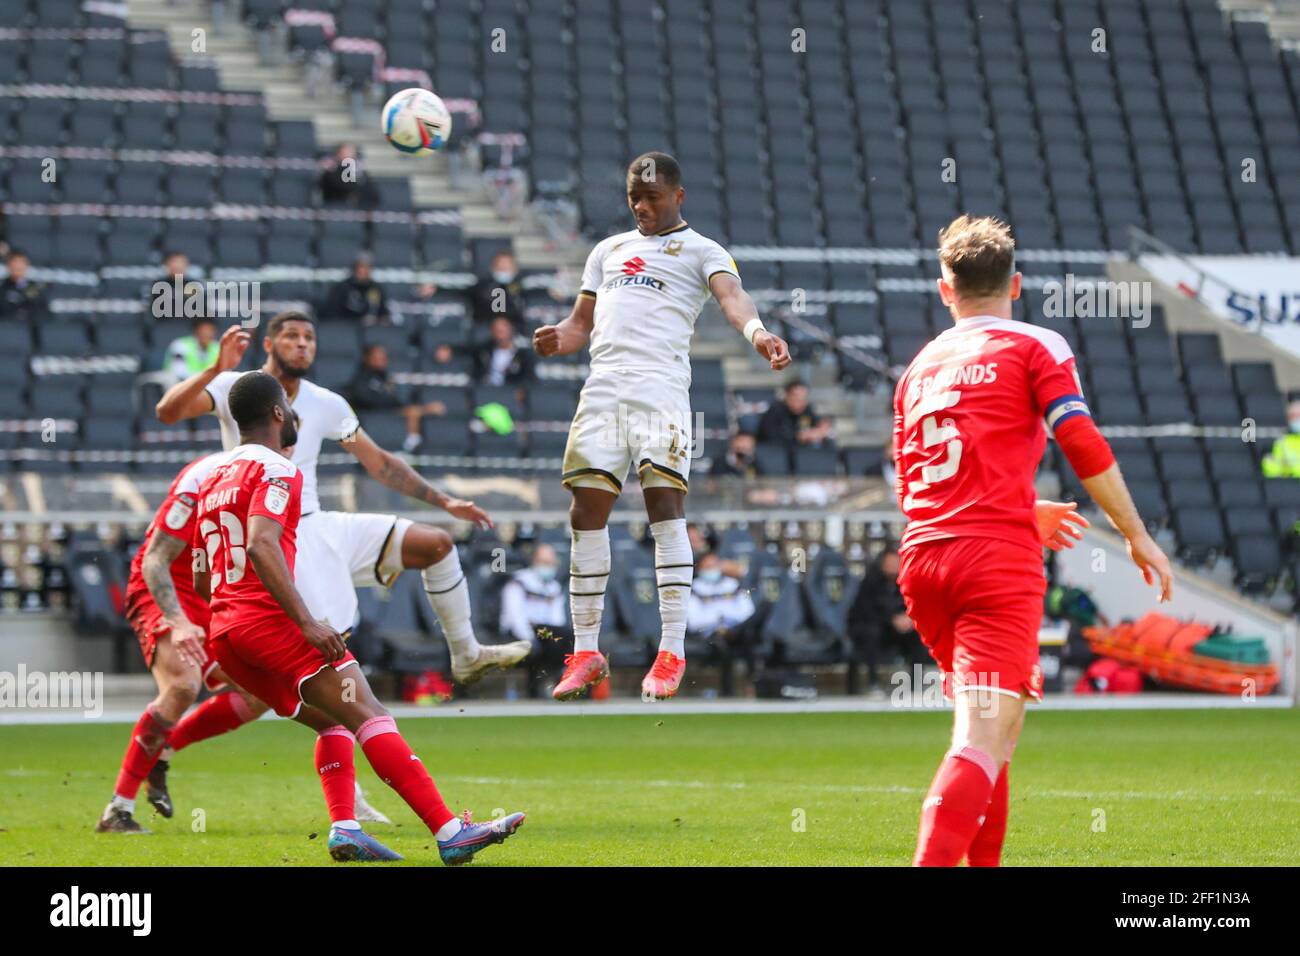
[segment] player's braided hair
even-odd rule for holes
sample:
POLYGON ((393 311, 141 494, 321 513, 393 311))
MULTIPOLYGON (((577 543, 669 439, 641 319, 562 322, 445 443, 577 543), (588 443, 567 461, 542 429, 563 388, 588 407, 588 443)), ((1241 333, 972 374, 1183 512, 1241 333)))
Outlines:
POLYGON ((232 387, 228 399, 230 411, 241 432, 266 423, 271 418, 273 410, 286 400, 284 391, 278 380, 260 369, 243 373, 232 387))
POLYGON ((964 214, 940 231, 938 252, 941 263, 952 276, 952 286, 959 297, 974 299, 994 297, 1004 293, 1015 269, 1015 243, 1008 224, 993 217, 972 217, 964 214))

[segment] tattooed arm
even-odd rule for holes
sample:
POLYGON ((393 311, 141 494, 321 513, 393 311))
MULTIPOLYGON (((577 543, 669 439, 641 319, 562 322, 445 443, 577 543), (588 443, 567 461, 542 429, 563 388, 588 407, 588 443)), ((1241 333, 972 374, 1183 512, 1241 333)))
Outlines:
POLYGON ((341 443, 345 449, 354 455, 370 476, 383 485, 408 497, 425 502, 441 509, 456 517, 484 528, 492 528, 492 520, 484 511, 472 502, 453 497, 435 488, 424 479, 402 458, 378 446, 362 429, 358 429, 351 439, 341 443))
POLYGON ((181 608, 171 573, 171 565, 188 547, 184 541, 171 535, 154 531, 142 560, 142 575, 150 594, 170 629, 170 639, 184 662, 199 667, 206 659, 203 628, 191 622, 181 608))

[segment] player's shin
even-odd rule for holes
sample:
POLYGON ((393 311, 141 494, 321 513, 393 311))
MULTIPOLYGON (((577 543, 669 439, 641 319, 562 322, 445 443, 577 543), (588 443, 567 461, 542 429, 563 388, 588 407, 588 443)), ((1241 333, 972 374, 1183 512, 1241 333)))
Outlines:
POLYGON ((356 729, 356 738, 370 764, 378 776, 398 793, 438 839, 444 839, 458 829, 454 815, 450 812, 427 771, 400 734, 392 717, 386 714, 369 718, 356 729))
POLYGON ((331 822, 335 826, 351 829, 361 829, 355 818, 354 802, 356 789, 354 755, 355 737, 340 724, 320 731, 315 744, 315 760, 331 822))
POLYGON ((923 805, 916 851, 913 866, 957 866, 968 850, 980 826, 990 801, 998 775, 997 761, 985 751, 966 745, 950 751, 938 769, 923 805))
POLYGON ((971 843, 967 856, 969 867, 1000 867, 1002 849, 1007 829, 1009 797, 1009 762, 1005 762, 1002 766, 982 823, 971 843))
POLYGON ((694 562, 685 520, 680 518, 654 522, 649 526, 655 543, 655 561, 662 634, 659 650, 684 660, 684 642, 686 626, 686 606, 693 579, 694 562))
POLYGON ((602 621, 605 595, 611 564, 610 540, 607 527, 594 530, 571 529, 572 542, 570 561, 570 604, 575 653, 598 651, 598 639, 602 621))
POLYGON ((133 812, 134 799, 141 785, 161 753, 173 728, 173 724, 162 717, 155 705, 151 704, 140 717, 133 729, 114 790, 114 802, 133 812))
POLYGON ((453 546, 443 558, 422 570, 421 574, 428 599, 442 627, 447 644, 454 659, 471 660, 477 657, 479 645, 472 628, 468 587, 456 550, 453 546))

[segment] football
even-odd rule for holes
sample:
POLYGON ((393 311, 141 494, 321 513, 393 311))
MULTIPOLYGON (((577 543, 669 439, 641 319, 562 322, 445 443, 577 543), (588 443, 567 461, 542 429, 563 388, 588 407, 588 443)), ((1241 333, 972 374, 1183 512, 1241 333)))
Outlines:
POLYGON ((410 88, 397 93, 386 102, 381 115, 381 130, 388 142, 402 152, 413 154, 426 154, 438 150, 449 140, 452 128, 452 117, 442 99, 432 92, 421 88, 410 88))

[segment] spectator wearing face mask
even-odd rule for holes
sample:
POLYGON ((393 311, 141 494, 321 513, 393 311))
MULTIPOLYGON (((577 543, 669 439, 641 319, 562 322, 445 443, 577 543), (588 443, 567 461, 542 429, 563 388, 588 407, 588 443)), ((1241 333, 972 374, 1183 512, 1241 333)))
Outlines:
POLYGON ((513 574, 503 590, 499 631, 512 640, 529 641, 534 647, 528 661, 530 697, 540 697, 542 679, 552 671, 558 680, 565 650, 572 642, 568 601, 564 586, 558 579, 559 561, 553 546, 543 543, 536 546, 529 566, 513 574))
POLYGON ((687 637, 707 642, 717 656, 721 667, 720 692, 726 697, 734 693, 733 661, 739 658, 749 662, 752 643, 752 621, 755 609, 751 596, 742 587, 738 579, 725 573, 723 560, 715 552, 707 552, 699 558, 687 606, 687 637))
POLYGON ((323 318, 352 320, 365 325, 388 322, 390 314, 386 293, 382 285, 374 280, 371 256, 363 253, 356 257, 349 277, 332 285, 321 310, 323 318))
POLYGON ((503 249, 492 257, 489 275, 478 280, 470 291, 471 314, 474 321, 482 327, 489 324, 498 316, 503 316, 509 320, 516 331, 521 330, 524 324, 525 304, 521 279, 516 261, 512 253, 503 249))
POLYGON ((755 440, 754 435, 746 432, 739 432, 731 436, 726 456, 712 464, 710 475, 750 478, 757 476, 754 462, 755 440))

